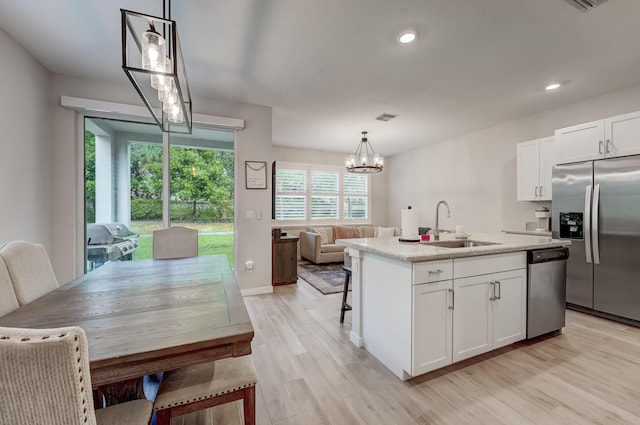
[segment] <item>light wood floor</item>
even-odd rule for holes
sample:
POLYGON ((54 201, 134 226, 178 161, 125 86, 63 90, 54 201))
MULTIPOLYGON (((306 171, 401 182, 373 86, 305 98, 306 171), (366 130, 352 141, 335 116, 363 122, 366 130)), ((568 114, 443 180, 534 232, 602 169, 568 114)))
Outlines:
MULTIPOLYGON (((367 352, 352 345, 348 338, 351 316, 349 311, 343 326, 339 324, 340 294, 323 295, 300 279, 298 284, 276 287, 273 294, 244 298, 256 332, 252 347, 259 380, 256 395, 257 424, 263 425, 358 424, 449 424, 454 425, 475 424, 507 425, 532 424, 640 424, 640 329, 571 311, 567 311, 567 326, 564 334, 515 345, 403 382, 397 378, 367 352)), ((240 404, 222 406, 178 419, 173 424, 196 425, 241 424, 240 404)))

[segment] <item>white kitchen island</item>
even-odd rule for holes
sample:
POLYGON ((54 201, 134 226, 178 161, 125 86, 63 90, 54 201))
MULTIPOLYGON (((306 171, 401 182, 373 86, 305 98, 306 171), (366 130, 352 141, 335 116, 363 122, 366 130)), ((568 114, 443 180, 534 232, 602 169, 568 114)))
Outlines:
MULTIPOLYGON (((348 239, 336 241, 348 247, 352 261, 352 328, 350 338, 355 345, 365 348, 401 379, 406 380, 416 376, 524 339, 526 335, 527 250, 549 248, 567 245, 571 242, 543 237, 502 234, 472 234, 469 239, 473 241, 491 242, 491 245, 457 248, 446 248, 428 244, 399 242, 397 237, 348 239)), ((441 241, 454 240, 454 235, 442 234, 441 241)))

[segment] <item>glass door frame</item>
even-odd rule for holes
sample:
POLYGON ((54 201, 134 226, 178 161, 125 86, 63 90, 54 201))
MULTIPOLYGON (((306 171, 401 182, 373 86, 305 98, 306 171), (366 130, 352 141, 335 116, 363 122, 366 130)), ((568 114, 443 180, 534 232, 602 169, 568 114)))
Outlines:
MULTIPOLYGON (((144 107, 117 103, 61 96, 61 106, 76 111, 76 149, 75 153, 76 173, 76 220, 75 243, 76 247, 75 262, 75 272, 77 276, 85 275, 87 253, 86 234, 85 187, 85 141, 84 137, 85 119, 89 117, 144 123, 155 124, 144 107)), ((245 128, 245 121, 241 119, 199 114, 194 114, 193 121, 193 128, 208 128, 229 131, 235 133, 245 128)), ((166 196, 165 190, 170 191, 168 181, 164 182, 165 178, 169 179, 169 158, 167 154, 170 144, 170 134, 163 131, 163 226, 168 227, 169 223, 169 206, 170 196, 166 196)), ((234 157, 235 169, 238 170, 238 158, 236 146, 234 141, 234 157)), ((237 210, 237 197, 234 197, 234 210, 237 210)), ((237 243, 234 235, 234 246, 237 243)))

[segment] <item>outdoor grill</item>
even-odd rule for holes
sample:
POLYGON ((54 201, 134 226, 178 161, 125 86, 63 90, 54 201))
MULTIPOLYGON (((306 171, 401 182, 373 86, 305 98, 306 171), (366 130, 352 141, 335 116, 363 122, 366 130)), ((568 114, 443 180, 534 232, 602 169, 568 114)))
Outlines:
POLYGON ((124 261, 133 259, 133 254, 138 248, 138 244, 137 235, 132 233, 126 225, 121 223, 96 223, 87 225, 87 259, 91 270, 101 266, 105 263, 111 261, 124 261))

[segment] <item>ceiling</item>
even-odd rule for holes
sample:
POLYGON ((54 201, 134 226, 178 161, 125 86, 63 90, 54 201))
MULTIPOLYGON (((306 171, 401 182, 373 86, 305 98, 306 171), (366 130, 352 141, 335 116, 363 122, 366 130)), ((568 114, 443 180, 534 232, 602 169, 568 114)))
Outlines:
MULTIPOLYGON (((387 156, 634 84, 640 83, 640 54, 636 46, 640 37, 640 0, 610 0, 586 13, 561 0, 191 0, 173 2, 171 17, 177 21, 196 113, 198 98, 209 97, 273 107, 273 145, 354 152, 362 130, 368 130, 371 143, 378 152, 387 156), (418 31, 417 42, 402 46, 395 40, 400 31, 409 28, 418 31), (544 87, 557 80, 567 84, 556 92, 545 92, 544 87), (387 123, 374 119, 383 112, 399 115, 387 123)), ((0 27, 36 57, 52 73, 128 83, 121 66, 120 7, 162 17, 161 0, 0 0, 0 27)))

